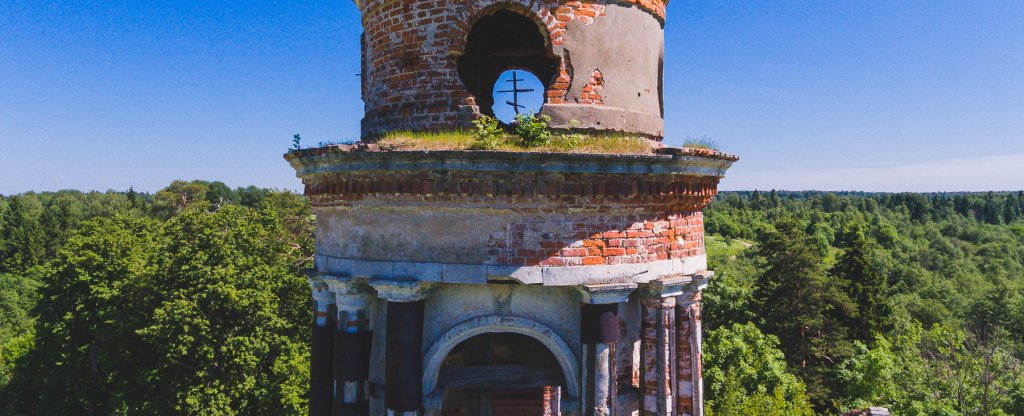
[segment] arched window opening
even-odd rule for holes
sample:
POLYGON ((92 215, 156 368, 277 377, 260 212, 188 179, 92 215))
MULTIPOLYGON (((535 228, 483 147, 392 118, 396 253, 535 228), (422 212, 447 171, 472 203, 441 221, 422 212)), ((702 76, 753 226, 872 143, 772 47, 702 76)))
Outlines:
MULTIPOLYGON (((558 60, 548 52, 545 34, 536 22, 518 13, 507 10, 500 10, 477 20, 469 34, 464 53, 458 60, 459 74, 468 91, 475 96, 482 113, 493 116, 502 115, 501 120, 507 122, 514 118, 515 110, 504 101, 513 101, 510 93, 496 95, 496 91, 512 89, 512 82, 505 82, 513 69, 522 80, 532 75, 539 86, 533 87, 536 91, 520 93, 520 100, 540 103, 534 112, 543 105, 544 93, 557 71, 558 60), (513 117, 507 117, 506 109, 510 110, 513 117)), ((519 108, 520 112, 531 112, 527 109, 519 108)), ((524 80, 528 85, 530 80, 524 80)))
POLYGON ((501 73, 493 87, 492 99, 493 101, 492 112, 495 117, 506 124, 510 124, 518 114, 535 114, 539 112, 544 103, 544 85, 533 73, 523 70, 507 70, 501 73))

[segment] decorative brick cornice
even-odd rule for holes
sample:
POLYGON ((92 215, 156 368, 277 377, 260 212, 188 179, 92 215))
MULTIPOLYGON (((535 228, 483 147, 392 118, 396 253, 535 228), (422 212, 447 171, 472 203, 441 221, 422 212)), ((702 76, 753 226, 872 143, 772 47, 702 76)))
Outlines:
POLYGON ((440 202, 469 198, 494 198, 507 197, 549 200, 563 203, 567 197, 591 198, 599 201, 641 204, 672 205, 683 211, 696 211, 702 209, 717 193, 718 178, 677 175, 612 175, 544 174, 546 175, 439 171, 401 171, 397 172, 367 172, 322 174, 304 179, 305 193, 316 206, 338 201, 359 200, 369 196, 408 195, 427 197, 440 202))
POLYGON ((305 193, 315 205, 329 205, 336 202, 360 200, 370 196, 413 196, 445 202, 456 202, 470 198, 515 198, 538 201, 554 201, 560 204, 572 203, 567 198, 584 198, 583 204, 622 203, 663 206, 669 209, 688 211, 700 210, 716 195, 718 182, 736 157, 717 153, 693 153, 638 155, 450 151, 365 152, 337 147, 293 152, 286 155, 305 185, 305 193))

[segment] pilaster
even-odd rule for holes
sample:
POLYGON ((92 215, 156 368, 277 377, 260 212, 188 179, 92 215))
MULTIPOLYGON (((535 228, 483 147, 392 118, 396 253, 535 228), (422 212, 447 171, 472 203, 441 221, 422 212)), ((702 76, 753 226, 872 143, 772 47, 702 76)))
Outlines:
POLYGON ((691 280, 689 286, 675 297, 677 301, 676 312, 677 317, 676 326, 676 412, 681 416, 703 416, 702 347, 701 308, 702 291, 713 276, 713 272, 702 272, 690 276, 691 280))
POLYGON ((666 416, 676 413, 675 402, 677 387, 677 372, 675 367, 677 338, 676 315, 676 297, 686 292, 692 282, 691 276, 673 276, 651 281, 641 290, 642 323, 641 346, 641 358, 643 367, 641 372, 642 414, 666 416))
POLYGON ((581 316, 581 339, 584 346, 584 370, 583 374, 584 388, 583 394, 584 414, 588 416, 607 416, 612 414, 616 408, 617 391, 616 386, 616 347, 620 334, 619 306, 628 301, 629 295, 637 289, 637 284, 631 283, 582 285, 577 288, 581 294, 582 305, 581 316))
POLYGON ((418 416, 424 413, 422 384, 423 374, 423 346, 424 300, 429 294, 433 284, 423 282, 409 281, 375 280, 371 279, 369 283, 377 292, 379 297, 387 301, 385 377, 385 406, 388 416, 418 416))
POLYGON ((312 332, 310 366, 310 391, 309 416, 332 416, 332 382, 333 372, 332 363, 333 337, 331 325, 333 321, 331 313, 335 300, 327 285, 319 278, 312 277, 308 279, 311 287, 311 296, 314 303, 314 317, 312 325, 312 332))
POLYGON ((369 364, 371 357, 373 334, 371 307, 374 301, 373 289, 363 282, 352 279, 341 280, 337 279, 325 280, 335 297, 335 316, 333 366, 333 416, 365 416, 369 414, 369 364))

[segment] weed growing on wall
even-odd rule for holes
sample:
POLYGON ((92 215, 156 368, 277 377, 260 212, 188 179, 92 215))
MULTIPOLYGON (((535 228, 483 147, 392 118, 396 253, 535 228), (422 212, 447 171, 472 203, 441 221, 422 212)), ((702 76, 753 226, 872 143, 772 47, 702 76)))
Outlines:
POLYGON ((499 120, 493 117, 487 116, 482 117, 473 121, 474 129, 474 141, 471 147, 474 150, 493 150, 505 144, 505 133, 499 120))
POLYGON ((519 114, 513 124, 515 135, 519 138, 521 146, 527 148, 544 146, 550 143, 551 133, 549 127, 550 117, 531 114, 527 115, 519 114))

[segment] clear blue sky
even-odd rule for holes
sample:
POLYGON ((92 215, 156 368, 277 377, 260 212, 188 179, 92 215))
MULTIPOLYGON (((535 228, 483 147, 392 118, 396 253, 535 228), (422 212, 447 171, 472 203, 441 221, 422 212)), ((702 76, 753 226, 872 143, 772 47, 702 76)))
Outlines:
MULTIPOLYGON (((666 141, 677 146, 688 136, 709 136, 741 158, 721 185, 725 189, 823 189, 940 191, 1024 189, 1024 1, 911 1, 705 2, 676 0, 670 3, 666 37, 666 141)), ((362 109, 357 81, 359 20, 355 6, 348 0, 307 2, 29 1, 0 1, 0 193, 70 188, 158 190, 174 179, 219 179, 231 186, 250 185, 297 189, 300 183, 281 157, 296 132, 308 143, 357 137, 362 109)))

